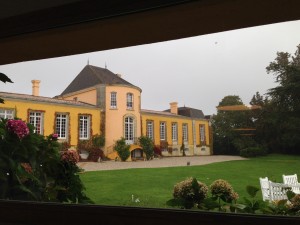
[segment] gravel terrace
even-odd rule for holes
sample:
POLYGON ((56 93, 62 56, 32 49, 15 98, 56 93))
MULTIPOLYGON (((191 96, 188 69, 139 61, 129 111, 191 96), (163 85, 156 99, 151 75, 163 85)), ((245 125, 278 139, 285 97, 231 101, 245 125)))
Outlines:
POLYGON ((144 161, 122 162, 115 161, 89 162, 79 162, 77 165, 87 171, 110 170, 126 169, 137 168, 151 168, 170 167, 187 166, 188 162, 191 166, 198 165, 203 165, 218 162, 238 160, 247 160, 239 156, 234 156, 214 155, 212 156, 197 156, 175 157, 164 157, 159 159, 155 159, 148 161, 144 161))

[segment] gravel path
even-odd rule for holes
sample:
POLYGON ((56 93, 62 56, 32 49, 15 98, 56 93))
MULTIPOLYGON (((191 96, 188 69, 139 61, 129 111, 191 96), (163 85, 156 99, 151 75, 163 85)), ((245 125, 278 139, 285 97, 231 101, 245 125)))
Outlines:
POLYGON ((238 160, 244 160, 246 159, 239 156, 232 156, 214 155, 212 156, 203 156, 169 157, 164 157, 160 159, 155 159, 148 161, 123 162, 108 161, 96 162, 79 162, 78 165, 86 171, 110 170, 124 169, 137 168, 153 168, 168 167, 187 166, 188 162, 191 166, 196 165, 203 165, 218 162, 238 160))

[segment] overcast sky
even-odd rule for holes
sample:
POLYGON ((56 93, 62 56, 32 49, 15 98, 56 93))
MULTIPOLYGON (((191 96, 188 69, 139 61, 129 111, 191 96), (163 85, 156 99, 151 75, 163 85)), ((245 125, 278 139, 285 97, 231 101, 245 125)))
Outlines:
POLYGON ((276 58, 276 52, 281 51, 293 53, 296 51, 296 46, 300 44, 300 21, 295 21, 270 25, 212 34, 166 42, 138 46, 58 58, 20 63, 0 66, 0 72, 7 74, 15 83, 0 84, 0 91, 31 94, 31 80, 36 79, 41 80, 40 89, 40 95, 52 97, 61 93, 89 61, 90 65, 105 67, 114 73, 122 73, 122 78, 141 88, 142 92, 142 109, 163 110, 169 108, 169 102, 177 101, 179 105, 202 109, 205 115, 216 113, 216 107, 223 97, 227 95, 239 95, 245 104, 248 104, 254 94, 258 91, 263 94, 276 85, 274 76, 266 73, 266 67, 276 58))

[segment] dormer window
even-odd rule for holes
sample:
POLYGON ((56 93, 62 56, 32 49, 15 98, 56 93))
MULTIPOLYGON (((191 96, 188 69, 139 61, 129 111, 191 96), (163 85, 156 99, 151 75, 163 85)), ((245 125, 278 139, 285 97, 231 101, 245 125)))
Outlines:
POLYGON ((127 99, 126 97, 127 101, 127 109, 133 109, 133 94, 131 93, 127 93, 127 99))
POLYGON ((111 92, 111 96, 110 101, 111 99, 110 104, 110 108, 115 109, 117 108, 117 93, 115 92, 111 92))

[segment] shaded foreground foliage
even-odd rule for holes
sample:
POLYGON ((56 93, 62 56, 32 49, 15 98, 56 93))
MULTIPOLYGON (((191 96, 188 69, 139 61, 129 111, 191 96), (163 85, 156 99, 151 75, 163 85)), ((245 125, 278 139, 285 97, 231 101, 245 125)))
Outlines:
POLYGON ((68 151, 60 152, 61 147, 57 140, 57 135, 51 135, 47 137, 33 133, 34 128, 29 124, 17 119, 11 120, 1 119, 0 124, 0 199, 19 200, 50 201, 59 202, 86 203, 91 202, 84 192, 84 187, 78 174, 81 170, 76 164, 79 159, 77 152, 73 151, 68 151))

